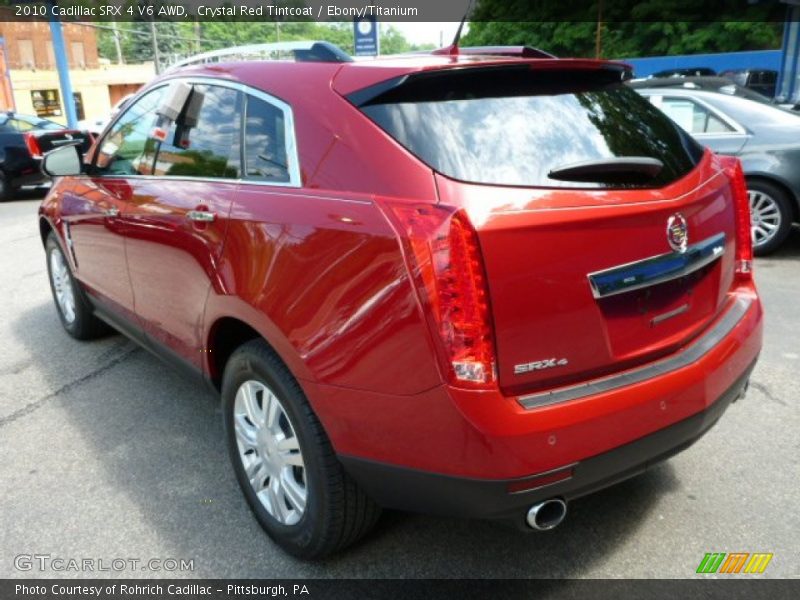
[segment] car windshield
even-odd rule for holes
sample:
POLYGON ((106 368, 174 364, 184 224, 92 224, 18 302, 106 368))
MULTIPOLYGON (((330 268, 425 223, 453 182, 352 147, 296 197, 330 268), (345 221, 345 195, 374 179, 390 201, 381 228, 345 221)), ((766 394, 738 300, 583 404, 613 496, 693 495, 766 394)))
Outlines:
POLYGON ((685 175, 694 167, 703 150, 671 121, 632 90, 621 83, 619 72, 587 71, 537 71, 526 67, 447 70, 408 79, 368 100, 359 102, 354 96, 364 96, 364 91, 350 96, 365 114, 424 162, 443 174, 462 181, 500 185, 552 187, 660 187, 685 175), (561 181, 549 176, 551 171, 579 162, 613 159, 618 157, 645 157, 659 159, 664 165, 659 174, 645 183, 617 184, 561 181))

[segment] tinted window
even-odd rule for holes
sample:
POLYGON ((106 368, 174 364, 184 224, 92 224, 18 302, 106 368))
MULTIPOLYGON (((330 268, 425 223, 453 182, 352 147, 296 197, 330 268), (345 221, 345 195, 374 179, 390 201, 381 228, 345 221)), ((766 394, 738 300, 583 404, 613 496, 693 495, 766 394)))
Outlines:
POLYGON ((247 96, 244 148, 245 176, 250 179, 258 179, 276 182, 290 182, 286 148, 286 135, 284 115, 282 109, 255 97, 247 96))
POLYGON ((44 130, 57 130, 64 129, 64 126, 49 120, 15 114, 13 117, 9 116, 4 116, 0 126, 6 131, 12 131, 23 132, 35 129, 44 130))
POLYGON ((701 147, 638 94, 621 83, 620 71, 538 71, 525 67, 447 70, 409 77, 395 86, 385 84, 370 97, 371 90, 363 90, 349 97, 377 124, 432 168, 455 179, 488 184, 559 187, 610 187, 610 184, 556 181, 547 176, 551 170, 584 161, 630 156, 652 157, 663 161, 664 169, 648 185, 660 186, 680 178, 692 169, 702 154, 701 147))
POLYGON ((155 165, 154 174, 161 176, 181 176, 227 178, 239 178, 240 171, 241 94, 236 90, 217 86, 195 85, 184 110, 175 123, 171 124, 164 143, 152 139, 147 145, 147 162, 155 165), (194 109, 195 115, 187 114, 194 109))
POLYGON ((104 139, 97 153, 96 166, 98 172, 102 174, 117 175, 146 175, 151 173, 150 164, 142 160, 151 133, 155 124, 156 116, 155 111, 166 88, 161 87, 149 92, 136 101, 116 122, 104 139))
POLYGON ((10 119, 8 123, 15 131, 22 132, 30 131, 34 129, 34 124, 22 120, 16 119, 10 119))
POLYGON ((734 121, 754 131, 767 130, 775 128, 790 128, 794 131, 800 124, 800 113, 782 109, 776 105, 769 106, 761 104, 755 104, 748 99, 718 94, 707 94, 703 96, 703 100, 734 121))
POLYGON ((689 99, 679 98, 664 98, 661 105, 661 109, 674 121, 685 130, 693 134, 712 133, 725 133, 735 130, 713 114, 706 108, 689 99))
POLYGON ((44 129, 52 131, 59 129, 65 129, 65 127, 53 121, 46 119, 41 119, 37 117, 30 117, 23 115, 15 115, 12 120, 17 131, 27 131, 31 129, 44 129))
POLYGON ((33 125, 35 129, 52 130, 58 130, 65 129, 64 126, 52 121, 44 119, 45 120, 39 120, 33 121, 33 125))

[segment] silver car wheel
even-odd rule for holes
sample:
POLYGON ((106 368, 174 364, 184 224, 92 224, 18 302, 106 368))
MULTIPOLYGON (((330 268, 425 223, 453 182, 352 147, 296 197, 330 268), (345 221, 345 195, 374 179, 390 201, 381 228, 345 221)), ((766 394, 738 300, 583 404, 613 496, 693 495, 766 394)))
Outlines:
POLYGON ((780 228, 782 221, 782 216, 779 205, 774 198, 765 192, 753 190, 749 190, 748 194, 751 212, 751 231, 754 245, 758 247, 767 243, 776 235, 780 228))
POLYGON ((234 427, 239 457, 247 477, 257 497, 267 512, 281 524, 294 525, 301 519, 306 507, 308 490, 306 481, 304 461, 298 438, 286 412, 278 397, 265 385, 258 381, 250 380, 243 383, 237 390, 234 405, 234 427))
POLYGON ((50 273, 52 285, 55 292, 56 299, 59 310, 65 322, 69 325, 75 321, 76 316, 74 292, 70 276, 69 269, 65 261, 62 253, 57 250, 50 251, 50 273))

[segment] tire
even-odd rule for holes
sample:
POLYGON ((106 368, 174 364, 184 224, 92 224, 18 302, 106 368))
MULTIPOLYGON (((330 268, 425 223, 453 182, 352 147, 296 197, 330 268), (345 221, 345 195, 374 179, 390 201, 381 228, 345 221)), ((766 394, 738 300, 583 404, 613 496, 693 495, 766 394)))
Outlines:
POLYGON ((89 301, 78 283, 73 276, 68 262, 54 233, 48 235, 45 245, 49 282, 58 314, 65 331, 73 338, 81 340, 93 339, 106 334, 110 331, 110 327, 96 317, 89 301))
POLYGON ((4 173, 0 172, 0 201, 8 200, 11 196, 11 187, 8 183, 7 179, 4 173))
POLYGON ((760 180, 751 180, 747 182, 748 194, 750 202, 753 238, 754 254, 758 256, 762 256, 772 253, 780 247, 790 233, 794 214, 790 199, 786 193, 779 187, 769 182, 760 180))
POLYGON ((289 554, 306 559, 320 558, 345 548, 358 540, 372 528, 380 515, 380 508, 359 489, 340 464, 320 423, 295 379, 263 340, 254 340, 243 345, 234 352, 225 367, 222 386, 223 417, 226 441, 237 479, 251 509, 259 523, 271 538, 289 554))

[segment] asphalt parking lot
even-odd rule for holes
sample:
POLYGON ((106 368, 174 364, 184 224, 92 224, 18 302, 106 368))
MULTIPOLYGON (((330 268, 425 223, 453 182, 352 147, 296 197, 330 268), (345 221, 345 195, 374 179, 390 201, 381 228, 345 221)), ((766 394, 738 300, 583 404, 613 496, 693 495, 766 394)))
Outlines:
POLYGON ((50 294, 36 220, 39 197, 27 193, 21 198, 0 204, 0 300, 0 577, 116 576, 257 577, 589 577, 692 577, 705 552, 770 552, 775 555, 762 577, 800 577, 800 512, 797 508, 800 444, 798 377, 800 370, 800 230, 796 230, 780 253, 756 262, 757 278, 767 314, 765 345, 747 398, 731 407, 718 425, 691 449, 636 479, 573 503, 564 525, 551 532, 527 535, 489 523, 388 513, 368 539, 345 553, 321 563, 303 563, 285 555, 260 531, 236 485, 223 444, 220 415, 211 396, 120 335, 89 343, 75 342, 62 331, 50 294), (95 573, 17 570, 13 557, 23 554, 45 554, 66 559, 193 559, 194 570, 174 572, 133 569, 95 573))

